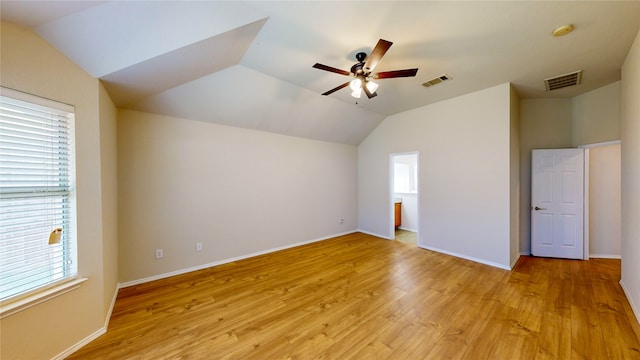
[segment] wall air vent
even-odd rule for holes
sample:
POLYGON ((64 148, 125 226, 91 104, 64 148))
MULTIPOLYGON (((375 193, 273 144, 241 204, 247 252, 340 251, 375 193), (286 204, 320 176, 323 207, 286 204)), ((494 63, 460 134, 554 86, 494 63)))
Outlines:
POLYGON ((580 84, 582 79, 582 70, 558 76, 551 78, 544 79, 546 91, 550 91, 559 89, 580 84))
POLYGON ((447 81, 452 79, 451 76, 447 75, 448 74, 444 74, 440 76, 426 82, 422 84, 422 85, 426 87, 430 87, 438 84, 442 82, 447 81))

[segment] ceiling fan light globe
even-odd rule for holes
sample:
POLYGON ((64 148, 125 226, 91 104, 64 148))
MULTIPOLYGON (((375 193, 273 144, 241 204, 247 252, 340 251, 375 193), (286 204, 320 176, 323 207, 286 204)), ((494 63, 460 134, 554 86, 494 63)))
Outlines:
POLYGON ((361 98, 362 90, 361 88, 356 88, 351 94, 352 97, 357 98, 361 98))
POLYGON ((367 81, 366 84, 366 86, 370 93, 374 93, 377 89, 379 85, 379 84, 376 83, 372 81, 367 81))
POLYGON ((350 87, 354 92, 361 89, 362 84, 361 80, 356 78, 350 82, 350 87))

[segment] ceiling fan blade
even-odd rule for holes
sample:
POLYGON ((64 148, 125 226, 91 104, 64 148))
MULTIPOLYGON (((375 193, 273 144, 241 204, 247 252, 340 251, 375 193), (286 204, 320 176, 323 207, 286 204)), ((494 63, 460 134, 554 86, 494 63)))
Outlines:
POLYGON ((372 52, 367 58, 364 67, 365 72, 371 72, 393 43, 382 39, 379 40, 372 52))
POLYGON ((329 95, 343 88, 348 86, 350 83, 350 81, 349 81, 334 88, 322 94, 323 95, 329 95))
POLYGON ((343 75, 349 76, 350 74, 351 73, 345 70, 339 69, 329 66, 318 63, 317 63, 313 65, 313 68, 315 68, 331 72, 343 75))
POLYGON ((377 96, 377 93, 375 92, 371 93, 367 87, 367 86, 363 84, 362 88, 369 99, 373 98, 373 97, 377 96))
POLYGON ((419 68, 414 68, 416 69, 411 69, 399 70, 380 72, 373 75, 373 78, 376 79, 397 78, 400 77, 411 77, 416 76, 418 69, 419 68))

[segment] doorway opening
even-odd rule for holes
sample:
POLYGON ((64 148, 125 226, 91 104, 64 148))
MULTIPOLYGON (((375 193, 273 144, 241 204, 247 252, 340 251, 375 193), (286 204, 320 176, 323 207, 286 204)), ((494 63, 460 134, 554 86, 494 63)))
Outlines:
POLYGON ((419 194, 418 190, 419 186, 418 167, 418 152, 408 152, 404 153, 391 154, 390 169, 390 199, 391 207, 390 211, 391 225, 391 230, 390 232, 395 240, 417 246, 419 237, 418 234, 418 200, 419 194))

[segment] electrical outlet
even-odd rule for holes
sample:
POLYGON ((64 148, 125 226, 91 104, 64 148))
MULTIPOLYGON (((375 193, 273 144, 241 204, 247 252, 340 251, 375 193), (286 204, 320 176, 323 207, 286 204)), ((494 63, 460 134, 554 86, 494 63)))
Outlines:
POLYGON ((203 247, 203 246, 201 242, 197 242, 199 243, 196 243, 195 250, 198 252, 202 251, 203 247))
POLYGON ((158 259, 163 258, 163 249, 156 249, 155 252, 155 258, 158 259))
POLYGON ((344 219, 342 218, 339 219, 339 224, 343 224, 344 223, 344 219))

